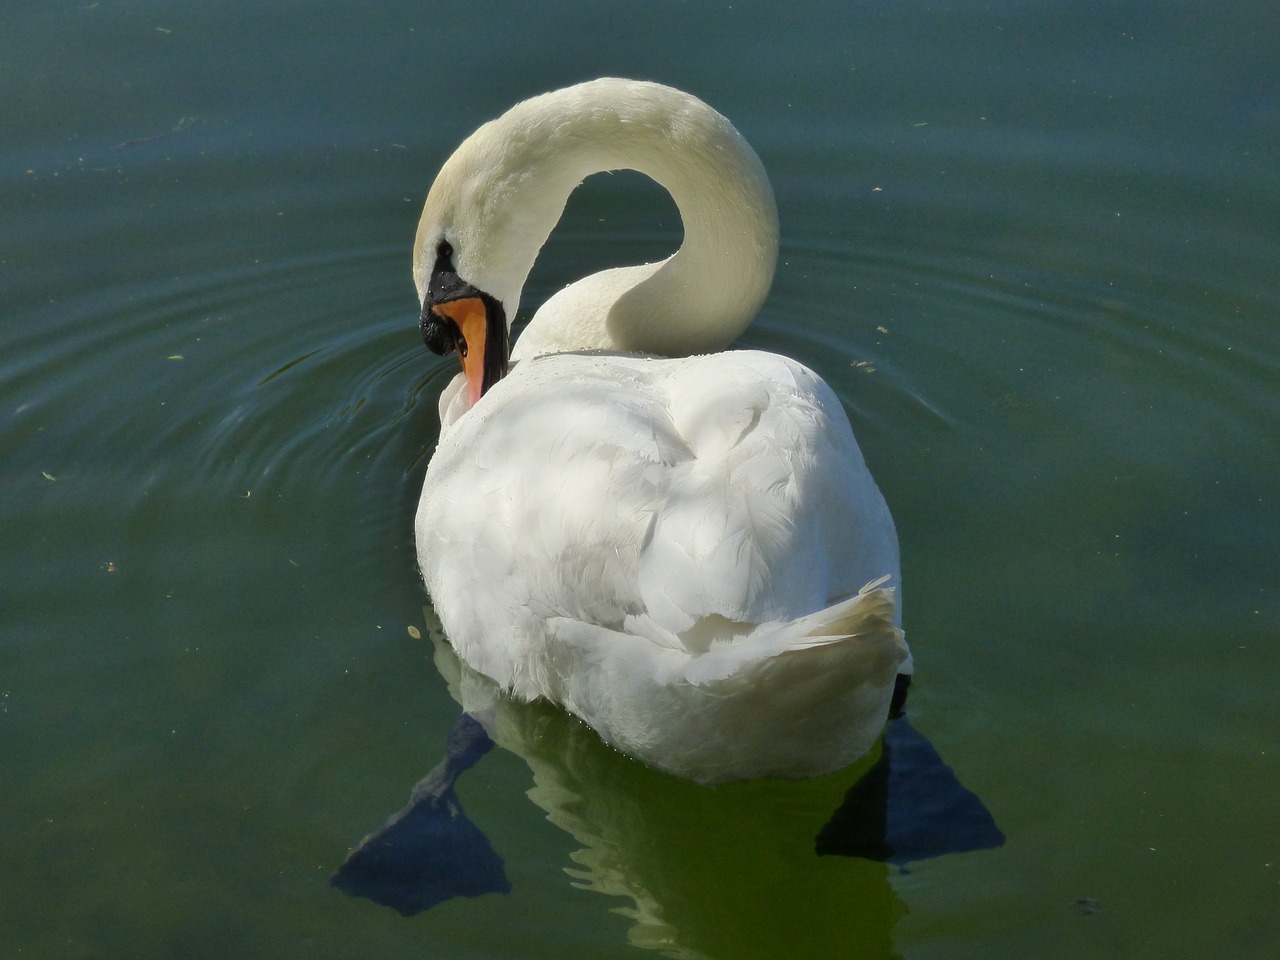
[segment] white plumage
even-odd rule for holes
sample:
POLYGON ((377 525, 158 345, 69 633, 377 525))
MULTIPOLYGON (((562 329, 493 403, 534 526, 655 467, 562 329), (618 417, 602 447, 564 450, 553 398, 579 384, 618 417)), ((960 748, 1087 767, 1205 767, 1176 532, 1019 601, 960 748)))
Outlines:
POLYGON ((656 84, 602 79, 525 101, 469 138, 448 161, 427 198, 414 255, 426 336, 463 353, 464 371, 441 397, 442 437, 427 473, 415 529, 422 572, 448 638, 465 661, 519 698, 545 697, 565 706, 622 751, 672 773, 706 782, 765 776, 806 777, 838 769, 870 750, 883 725, 896 674, 911 670, 895 604, 899 558, 893 523, 834 394, 814 373, 788 358, 756 351, 722 351, 750 322, 767 292, 776 258, 777 228, 772 195, 757 157, 724 118, 693 97, 656 84), (485 352, 505 348, 505 331, 529 268, 573 188, 589 173, 625 167, 641 170, 668 188, 681 212, 686 234, 679 252, 659 264, 605 271, 572 285, 547 301, 521 337, 506 377, 484 373, 485 352), (483 303, 488 332, 464 318, 483 303))

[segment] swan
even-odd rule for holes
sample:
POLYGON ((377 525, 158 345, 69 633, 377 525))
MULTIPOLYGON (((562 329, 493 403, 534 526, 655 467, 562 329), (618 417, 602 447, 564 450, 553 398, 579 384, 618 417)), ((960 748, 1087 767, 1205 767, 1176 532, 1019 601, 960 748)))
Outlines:
POLYGON ((436 612, 460 659, 517 700, 548 699, 580 718, 617 750, 659 769, 701 783, 818 776, 844 768, 872 750, 884 726, 898 677, 911 675, 911 658, 900 627, 898 543, 892 519, 835 394, 815 373, 792 359, 762 351, 727 349, 752 321, 770 289, 777 256, 778 226, 773 193, 759 158, 727 119, 693 96, 661 84, 604 78, 533 97, 479 128, 446 160, 425 200, 412 259, 423 340, 435 353, 457 352, 462 367, 440 396, 441 434, 427 471, 415 523, 419 565, 436 612), (603 270, 563 288, 541 305, 511 350, 508 335, 528 272, 574 189, 589 174, 634 169, 666 188, 679 208, 685 236, 676 253, 661 262, 603 270))

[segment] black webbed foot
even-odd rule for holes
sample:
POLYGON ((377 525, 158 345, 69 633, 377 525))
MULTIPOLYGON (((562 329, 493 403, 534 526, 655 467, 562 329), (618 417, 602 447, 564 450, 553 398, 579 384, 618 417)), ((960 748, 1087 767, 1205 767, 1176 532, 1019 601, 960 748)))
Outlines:
POLYGON ((330 879, 331 885, 351 895, 363 897, 396 910, 408 917, 454 897, 473 897, 492 892, 506 893, 511 889, 500 859, 485 836, 465 815, 453 789, 458 776, 473 765, 494 745, 481 725, 472 717, 464 713, 449 732, 446 758, 413 788, 409 805, 391 817, 382 828, 362 841, 330 879))
POLYGON ((847 793, 843 803, 816 837, 816 853, 859 857, 898 864, 955 853, 998 848, 1006 838, 981 800, 958 781, 953 770, 945 764, 930 742, 911 725, 904 711, 909 677, 899 676, 878 761, 847 793))

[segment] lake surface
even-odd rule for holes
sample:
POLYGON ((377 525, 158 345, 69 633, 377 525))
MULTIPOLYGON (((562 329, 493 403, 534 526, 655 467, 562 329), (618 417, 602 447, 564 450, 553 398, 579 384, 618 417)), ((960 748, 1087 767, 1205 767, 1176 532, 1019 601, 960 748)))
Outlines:
MULTIPOLYGON (((169 3, 6 3, 0 50, 4 135, 0 153, 0 867, 0 953, 14 957, 637 957, 646 949, 683 957, 1274 957, 1280 949, 1280 505, 1280 6, 1258 3, 755 3, 169 3), (784 246, 773 295, 741 344, 784 352, 816 368, 838 391, 898 524, 903 553, 906 629, 918 663, 911 717, 1006 831, 1004 847, 895 867, 814 853, 812 841, 857 771, 805 783, 693 788, 615 755, 554 709, 511 708, 508 739, 458 782, 458 798, 505 862, 511 892, 450 901, 412 918, 330 888, 328 876, 438 761, 457 712, 415 564, 412 515, 438 427, 434 403, 456 361, 427 354, 418 337, 409 257, 421 201, 439 165, 470 130, 527 95, 606 73, 658 79, 698 94, 730 117, 762 156, 778 195, 784 246)), ((525 290, 525 310, 586 271, 663 256, 678 242, 679 218, 657 188, 635 176, 592 179, 576 196, 525 290)))

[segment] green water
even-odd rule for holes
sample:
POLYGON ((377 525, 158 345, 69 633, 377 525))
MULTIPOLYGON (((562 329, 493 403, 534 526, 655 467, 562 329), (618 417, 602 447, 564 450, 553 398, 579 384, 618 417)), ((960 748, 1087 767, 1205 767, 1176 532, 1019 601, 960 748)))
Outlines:
MULTIPOLYGON (((642 948, 707 957, 1273 957, 1280 948, 1280 643, 1280 449, 1280 9, 1257 3, 652 4, 168 3, 5 3, 0 53, 0 687, 0 955, 19 957, 636 957, 642 948), (774 294, 743 344, 785 352, 815 367, 839 392, 900 528, 908 634, 919 665, 911 716, 1005 829, 1005 847, 895 868, 812 854, 812 839, 857 771, 806 784, 748 784, 711 792, 653 774, 609 752, 553 710, 512 710, 505 742, 460 782, 459 797, 505 861, 512 893, 450 902, 412 919, 330 889, 327 877, 436 762, 457 709, 434 657, 412 545, 412 515, 437 428, 434 399, 455 368, 419 343, 408 260, 422 196, 440 163, 468 131, 525 95, 606 73, 656 78, 697 93, 732 118, 762 156, 778 193, 784 248, 774 294)), ((533 274, 526 306, 599 265, 651 259, 675 246, 675 212, 648 184, 620 175, 588 183, 533 274)))

